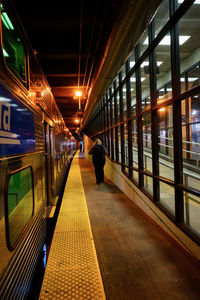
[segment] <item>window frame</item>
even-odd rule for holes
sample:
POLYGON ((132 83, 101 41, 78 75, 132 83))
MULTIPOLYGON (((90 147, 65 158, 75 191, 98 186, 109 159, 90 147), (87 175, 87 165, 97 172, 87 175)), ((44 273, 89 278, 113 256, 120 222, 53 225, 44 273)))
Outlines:
POLYGON ((4 204, 5 220, 6 240, 8 248, 11 251, 13 251, 17 246, 23 237, 26 232, 28 227, 31 222, 34 215, 35 207, 34 187, 34 183, 33 170, 31 165, 29 164, 23 167, 9 172, 6 179, 5 195, 4 200, 4 204), (16 240, 14 244, 12 245, 10 241, 10 228, 9 223, 8 204, 8 195, 9 183, 12 176, 29 168, 30 168, 31 173, 32 193, 32 212, 31 216, 26 224, 20 233, 16 240))

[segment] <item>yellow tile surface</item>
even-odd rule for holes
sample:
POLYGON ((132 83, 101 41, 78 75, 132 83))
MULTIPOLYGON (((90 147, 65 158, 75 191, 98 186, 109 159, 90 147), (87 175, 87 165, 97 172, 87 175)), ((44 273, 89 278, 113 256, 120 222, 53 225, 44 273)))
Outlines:
POLYGON ((46 269, 43 283, 39 299, 75 299, 79 300, 84 299, 106 299, 98 263, 90 225, 86 201, 82 183, 81 175, 79 165, 78 158, 75 157, 72 163, 64 193, 60 211, 55 230, 46 269))

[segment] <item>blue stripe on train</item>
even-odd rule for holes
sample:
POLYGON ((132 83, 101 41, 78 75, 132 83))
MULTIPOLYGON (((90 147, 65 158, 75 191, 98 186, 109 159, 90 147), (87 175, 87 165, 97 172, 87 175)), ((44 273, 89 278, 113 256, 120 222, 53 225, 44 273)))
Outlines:
POLYGON ((10 92, 2 85, 0 83, 0 155, 5 155, 16 154, 35 151, 35 139, 34 118, 34 113, 30 110, 22 103, 10 92))

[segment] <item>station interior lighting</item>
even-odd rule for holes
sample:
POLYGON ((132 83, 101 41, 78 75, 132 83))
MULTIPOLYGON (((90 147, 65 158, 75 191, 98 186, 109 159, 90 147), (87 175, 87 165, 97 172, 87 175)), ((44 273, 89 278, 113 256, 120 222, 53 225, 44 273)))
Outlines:
POLYGON ((75 92, 75 94, 77 97, 81 97, 82 96, 82 92, 78 90, 78 91, 75 92))
MULTIPOLYGON (((171 43, 170 37, 171 36, 167 35, 160 41, 159 45, 170 45, 171 43)), ((192 36, 184 35, 186 36, 181 36, 180 34, 179 39, 179 44, 182 45, 192 36)), ((148 37, 147 37, 143 43, 143 45, 147 45, 149 44, 148 37)))

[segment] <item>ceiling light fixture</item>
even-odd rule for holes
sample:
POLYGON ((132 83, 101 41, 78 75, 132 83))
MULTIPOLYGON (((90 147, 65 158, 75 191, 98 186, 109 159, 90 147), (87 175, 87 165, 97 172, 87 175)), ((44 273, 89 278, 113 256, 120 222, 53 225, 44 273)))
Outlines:
MULTIPOLYGON (((196 2, 195 0, 193 4, 200 4, 200 0, 196 0, 196 2)), ((178 0, 179 5, 180 4, 184 2, 184 0, 178 0)))
MULTIPOLYGON (((136 82, 136 78, 135 77, 131 77, 130 80, 130 82, 136 82)), ((141 77, 141 81, 143 82, 146 78, 145 77, 141 77)))
POLYGON ((79 90, 75 92, 75 94, 77 97, 81 97, 82 96, 82 92, 79 90))
MULTIPOLYGON (((170 45, 171 43, 170 39, 170 35, 166 35, 160 42, 159 45, 170 45)), ((180 35, 179 38, 179 44, 182 45, 192 36, 184 35, 180 35)), ((148 45, 148 36, 143 43, 143 45, 148 45)))
MULTIPOLYGON (((149 62, 148 61, 144 61, 141 65, 141 67, 148 66, 149 66, 149 62)), ((130 61, 130 67, 132 68, 135 64, 135 62, 134 61, 130 61)), ((157 61, 157 66, 159 66, 164 62, 161 61, 157 61)))
MULTIPOLYGON (((196 77, 188 77, 187 80, 188 82, 192 82, 197 80, 200 78, 196 77)), ((182 82, 185 82, 185 78, 181 77, 183 78, 180 78, 181 83, 182 82)))

